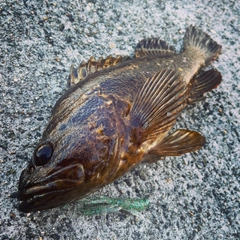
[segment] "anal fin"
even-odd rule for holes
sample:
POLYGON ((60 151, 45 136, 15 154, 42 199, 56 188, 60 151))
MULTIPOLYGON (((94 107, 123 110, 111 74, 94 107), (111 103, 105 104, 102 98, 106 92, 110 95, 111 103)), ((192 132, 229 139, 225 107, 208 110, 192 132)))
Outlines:
POLYGON ((186 153, 195 151, 200 149, 205 143, 205 138, 201 134, 197 132, 184 129, 180 129, 167 136, 159 143, 151 149, 150 149, 148 153, 157 155, 162 156, 179 156, 186 153))
POLYGON ((222 78, 221 73, 214 69, 211 69, 211 70, 203 72, 198 76, 197 77, 192 79, 189 86, 190 86, 189 93, 188 103, 191 104, 203 99, 203 94, 217 87, 221 82, 222 78))

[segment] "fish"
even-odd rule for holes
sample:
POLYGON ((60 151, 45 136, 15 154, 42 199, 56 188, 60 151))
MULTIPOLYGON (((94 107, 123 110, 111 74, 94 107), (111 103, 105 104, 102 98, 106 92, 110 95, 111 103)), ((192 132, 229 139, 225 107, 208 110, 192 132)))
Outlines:
POLYGON ((148 38, 142 40, 136 45, 134 57, 110 56, 96 60, 93 56, 88 62, 82 62, 78 68, 71 67, 67 83, 69 87, 56 103, 53 109, 48 125, 47 125, 28 165, 22 172, 19 180, 18 189, 13 195, 18 201, 18 210, 22 212, 32 212, 54 208, 85 197, 119 178, 143 161, 154 162, 166 156, 179 156, 186 153, 196 151, 203 147, 206 141, 204 136, 195 131, 184 129, 171 130, 181 113, 187 106, 203 99, 205 93, 211 91, 219 85, 222 79, 221 73, 212 67, 205 68, 220 55, 222 47, 207 34, 191 24, 186 30, 184 37, 182 50, 177 54, 175 48, 159 38, 148 38))

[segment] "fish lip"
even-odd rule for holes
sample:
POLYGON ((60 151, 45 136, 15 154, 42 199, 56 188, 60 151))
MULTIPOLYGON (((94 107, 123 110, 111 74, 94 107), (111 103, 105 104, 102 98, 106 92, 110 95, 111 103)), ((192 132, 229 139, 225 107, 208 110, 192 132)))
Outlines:
POLYGON ((63 202, 59 204, 54 201, 50 201, 50 205, 48 200, 53 198, 59 195, 67 194, 67 192, 69 192, 75 188, 68 188, 70 189, 66 189, 54 191, 42 194, 31 196, 31 197, 20 200, 20 203, 16 206, 19 211, 22 212, 27 213, 50 209, 58 206, 63 205, 67 202, 63 202), (42 202, 43 200, 43 204, 42 202))
POLYGON ((17 192, 14 192, 10 194, 10 198, 18 198, 19 192, 20 191, 15 191, 17 192))
MULTIPOLYGON (((73 164, 71 165, 63 168, 59 167, 56 172, 52 172, 46 176, 43 180, 41 180, 42 176, 40 174, 37 179, 37 180, 30 178, 33 176, 25 176, 25 179, 20 179, 18 190, 19 191, 15 194, 19 200, 28 198, 39 193, 41 194, 54 191, 74 188, 78 186, 84 182, 85 180, 85 172, 82 164, 73 164)), ((23 172, 23 174, 26 170, 26 168, 23 172)))
POLYGON ((75 188, 81 184, 83 182, 81 181, 79 182, 67 180, 68 179, 64 179, 55 181, 42 185, 36 185, 27 189, 21 190, 18 191, 12 194, 12 195, 20 201, 25 201, 35 196, 43 196, 44 194, 51 193, 59 191, 67 191, 75 188), (66 185, 64 186, 58 184, 57 184, 60 180, 60 184, 63 182, 66 184, 72 184, 73 186, 74 187, 70 187, 66 185))
MULTIPOLYGON (((67 201, 63 200, 63 204, 58 204, 57 198, 59 193, 65 195, 77 188, 81 186, 85 180, 85 172, 83 166, 80 164, 74 164, 72 165, 58 170, 47 176, 43 181, 39 181, 34 183, 31 182, 31 176, 25 176, 25 179, 23 178, 19 185, 18 191, 11 194, 11 198, 17 198, 20 202, 18 206, 18 210, 22 212, 29 212, 51 208, 64 204, 67 201), (52 195, 52 198, 48 197, 52 195)), ((59 198, 65 199, 67 197, 61 197, 59 198)))
POLYGON ((27 213, 31 212, 28 207, 29 205, 29 203, 25 202, 20 202, 17 207, 17 209, 21 212, 27 213))

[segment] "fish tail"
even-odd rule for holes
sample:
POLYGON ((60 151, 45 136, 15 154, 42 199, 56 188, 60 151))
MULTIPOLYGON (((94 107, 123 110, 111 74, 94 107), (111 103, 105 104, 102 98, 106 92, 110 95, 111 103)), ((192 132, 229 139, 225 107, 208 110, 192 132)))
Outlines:
POLYGON ((206 65, 217 58, 221 51, 222 47, 222 46, 215 42, 209 35, 205 33, 201 30, 192 25, 190 25, 187 29, 184 38, 184 49, 191 48, 189 47, 193 47, 197 48, 203 52, 205 59, 205 63, 206 65))

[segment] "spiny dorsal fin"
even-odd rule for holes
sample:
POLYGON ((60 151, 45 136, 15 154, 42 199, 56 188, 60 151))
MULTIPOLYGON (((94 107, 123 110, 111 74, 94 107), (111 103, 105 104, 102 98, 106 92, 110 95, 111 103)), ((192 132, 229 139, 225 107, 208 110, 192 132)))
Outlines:
POLYGON ((127 57, 123 57, 119 55, 115 57, 114 57, 110 55, 105 59, 102 58, 102 57, 97 60, 92 56, 89 60, 88 62, 82 61, 78 68, 76 69, 72 66, 71 66, 69 79, 67 84, 71 86, 74 85, 83 79, 88 75, 95 72, 108 67, 114 66, 119 63, 130 59, 130 57, 126 56, 127 57))
POLYGON ((153 77, 146 81, 138 93, 134 101, 133 106, 129 113, 130 117, 131 125, 133 126, 133 130, 132 134, 133 140, 140 144, 148 139, 155 139, 161 133, 168 131, 170 127, 174 124, 182 109, 186 106, 187 92, 187 86, 179 72, 172 70, 162 70, 157 74, 153 75, 153 77))
POLYGON ((204 137, 199 133, 197 132, 184 129, 179 129, 174 132, 163 139, 158 145, 148 151, 149 154, 153 154, 161 156, 179 156, 186 153, 191 152, 198 150, 204 145, 206 141, 204 137))
POLYGON ((174 54, 175 54, 175 48, 172 46, 168 46, 168 44, 164 41, 158 38, 147 38, 149 39, 144 39, 139 42, 136 47, 135 52, 135 57, 137 58, 142 57, 148 55, 149 55, 170 56, 174 54))
POLYGON ((197 77, 192 79, 189 85, 189 92, 188 103, 191 104, 192 104, 202 99, 203 98, 203 94, 215 88, 220 84, 222 80, 222 76, 221 73, 214 69, 211 69, 211 70, 203 72, 198 76, 197 77))

